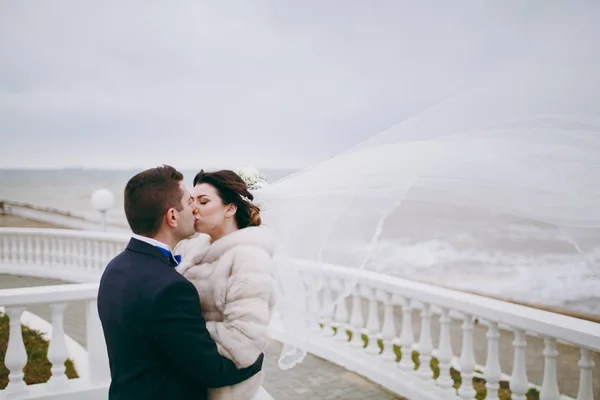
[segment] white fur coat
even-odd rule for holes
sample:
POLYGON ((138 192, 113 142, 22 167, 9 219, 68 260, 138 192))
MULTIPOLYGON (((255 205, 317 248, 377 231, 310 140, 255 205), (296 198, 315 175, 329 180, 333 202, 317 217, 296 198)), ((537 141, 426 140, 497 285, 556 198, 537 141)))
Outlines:
MULTIPOLYGON (((267 346, 268 336, 268 328, 275 303, 272 269, 272 260, 274 241, 271 231, 264 227, 248 227, 229 234, 211 244, 209 235, 198 234, 179 243, 174 252, 182 255, 182 260, 176 269, 194 284, 199 294, 201 305, 210 335, 216 343, 220 353, 234 362, 239 369, 252 365, 267 346)), ((238 400, 251 399, 262 383, 262 372, 244 382, 227 388, 211 389, 209 393, 211 399, 219 400, 232 399, 238 400)))

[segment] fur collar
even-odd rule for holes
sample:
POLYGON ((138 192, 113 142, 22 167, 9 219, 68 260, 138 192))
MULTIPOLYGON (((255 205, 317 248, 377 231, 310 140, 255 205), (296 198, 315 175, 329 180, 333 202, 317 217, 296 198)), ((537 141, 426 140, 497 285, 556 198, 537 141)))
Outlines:
POLYGON ((241 245, 258 247, 266 251, 272 257, 274 250, 274 239, 273 232, 268 228, 261 226, 256 227, 249 227, 241 229, 226 235, 214 242, 212 244, 203 262, 212 262, 218 259, 226 252, 232 248, 241 245))

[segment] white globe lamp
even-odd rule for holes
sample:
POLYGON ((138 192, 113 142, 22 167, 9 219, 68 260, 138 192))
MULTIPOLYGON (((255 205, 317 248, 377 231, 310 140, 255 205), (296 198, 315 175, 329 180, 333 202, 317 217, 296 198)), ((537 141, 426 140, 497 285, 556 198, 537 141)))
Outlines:
POLYGON ((93 208, 100 212, 101 216, 101 222, 102 230, 106 230, 106 214, 109 209, 114 205, 114 195, 110 190, 102 188, 104 189, 98 189, 93 192, 91 200, 93 208))

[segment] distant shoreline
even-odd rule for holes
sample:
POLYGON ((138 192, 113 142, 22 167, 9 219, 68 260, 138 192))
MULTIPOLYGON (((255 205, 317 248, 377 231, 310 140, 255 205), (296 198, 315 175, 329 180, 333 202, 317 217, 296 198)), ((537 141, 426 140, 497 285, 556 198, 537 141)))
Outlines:
MULTIPOLYGON (((71 229, 94 230, 100 229, 100 221, 93 220, 64 211, 48 207, 40 207, 27 203, 1 200, 0 198, 0 216, 11 216, 31 221, 36 221, 56 227, 71 229)), ((105 228, 109 231, 129 231, 129 226, 112 223, 107 223, 105 228)))
POLYGON ((10 213, 10 207, 18 207, 32 210, 37 211, 45 212, 68 217, 88 221, 88 220, 83 217, 75 215, 69 212, 47 207, 34 206, 34 205, 27 203, 17 202, 6 200, 0 199, 0 214, 6 213, 10 213), (8 212, 4 210, 7 208, 8 212))

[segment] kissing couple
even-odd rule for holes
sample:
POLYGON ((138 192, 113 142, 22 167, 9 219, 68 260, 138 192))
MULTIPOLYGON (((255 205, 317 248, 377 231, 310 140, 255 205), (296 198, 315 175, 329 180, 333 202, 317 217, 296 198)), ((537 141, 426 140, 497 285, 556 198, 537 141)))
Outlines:
POLYGON ((275 302, 272 263, 274 240, 272 233, 261 225, 260 211, 243 179, 232 171, 200 172, 194 177, 192 194, 185 187, 182 174, 171 166, 166 165, 140 172, 129 180, 124 191, 125 214, 133 235, 125 250, 109 262, 102 275, 98 296, 98 309, 108 352, 111 375, 109 400, 153 400, 180 399, 243 400, 272 398, 262 389, 264 352, 268 341, 268 328, 275 302))

